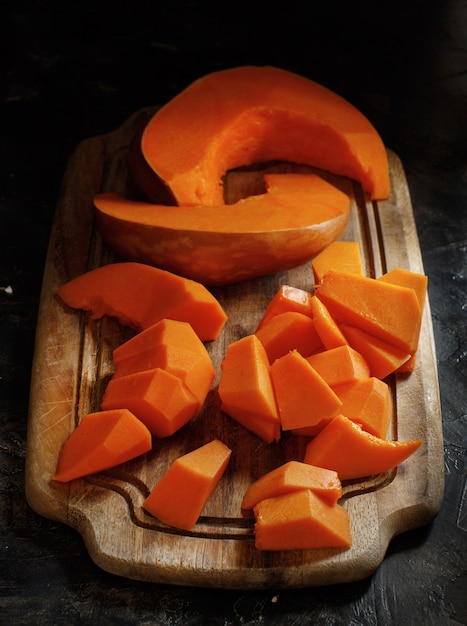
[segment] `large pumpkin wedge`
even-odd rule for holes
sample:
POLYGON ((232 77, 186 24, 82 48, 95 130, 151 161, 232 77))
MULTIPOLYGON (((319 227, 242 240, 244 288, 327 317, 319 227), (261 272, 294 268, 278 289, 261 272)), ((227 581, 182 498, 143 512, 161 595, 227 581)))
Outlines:
POLYGON ((387 199, 389 192, 389 179, 387 154, 381 138, 369 120, 356 108, 340 96, 316 82, 280 68, 245 66, 211 73, 195 81, 159 110, 146 125, 130 163, 136 183, 149 199, 158 202, 172 199, 171 203, 186 206, 206 205, 215 206, 223 204, 222 178, 227 171, 240 166, 276 160, 305 164, 358 180, 373 200, 387 199), (165 198, 161 201, 161 190, 165 187, 165 198))
POLYGON ((350 197, 315 174, 265 174, 267 193, 247 197, 231 205, 189 207, 158 205, 126 199, 114 193, 98 194, 94 200, 101 232, 111 247, 124 258, 157 266, 207 285, 226 284, 295 267, 307 261, 320 252, 341 234, 347 222, 350 209, 350 197))

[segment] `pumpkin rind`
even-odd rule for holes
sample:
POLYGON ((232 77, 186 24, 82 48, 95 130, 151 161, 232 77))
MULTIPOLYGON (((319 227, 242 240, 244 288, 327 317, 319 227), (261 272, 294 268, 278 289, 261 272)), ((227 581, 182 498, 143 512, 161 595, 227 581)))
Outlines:
POLYGON ((278 174, 265 176, 268 188, 268 193, 243 199, 234 204, 215 207, 182 207, 159 205, 126 199, 114 193, 100 194, 94 198, 99 225, 104 238, 117 254, 126 259, 157 266, 207 285, 217 285, 231 283, 284 270, 307 262, 339 236, 347 224, 351 202, 347 195, 317 176, 305 174, 278 174))

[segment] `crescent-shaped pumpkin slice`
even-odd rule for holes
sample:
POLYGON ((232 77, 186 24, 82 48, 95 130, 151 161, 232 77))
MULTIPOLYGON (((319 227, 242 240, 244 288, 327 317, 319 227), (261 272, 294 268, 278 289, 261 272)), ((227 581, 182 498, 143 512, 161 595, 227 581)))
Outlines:
POLYGON ((336 93, 303 76, 275 67, 244 66, 211 73, 195 81, 153 115, 131 151, 130 165, 135 182, 150 200, 161 202, 161 189, 165 191, 165 199, 182 206, 221 205, 223 201, 222 178, 227 171, 237 167, 275 160, 294 162, 316 167, 357 180, 374 201, 388 198, 390 184, 387 154, 382 139, 370 121, 355 107, 336 93))
POLYGON ((351 202, 347 195, 317 175, 311 174, 265 174, 266 193, 245 198, 231 205, 185 207, 154 204, 127 199, 113 193, 98 194, 94 199, 98 221, 104 239, 123 258, 160 267, 207 285, 227 284, 295 267, 311 259, 339 236, 347 224, 351 202))
POLYGON ((57 290, 58 297, 69 307, 90 312, 91 319, 99 319, 106 315, 116 318, 121 324, 129 326, 138 331, 144 330, 165 318, 189 323, 202 341, 207 341, 216 339, 227 321, 227 316, 219 302, 204 285, 158 268, 146 264, 131 262, 117 262, 104 265, 84 273, 61 285, 57 290))

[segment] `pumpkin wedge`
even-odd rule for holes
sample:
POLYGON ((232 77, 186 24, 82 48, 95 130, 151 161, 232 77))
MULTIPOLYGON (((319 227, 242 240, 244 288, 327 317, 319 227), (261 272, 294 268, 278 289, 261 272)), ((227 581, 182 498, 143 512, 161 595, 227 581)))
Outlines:
POLYGON ((164 523, 183 530, 191 530, 198 520, 208 500, 225 472, 231 456, 231 450, 220 441, 215 439, 200 447, 177 458, 168 469, 143 503, 144 509, 149 513, 164 523))
POLYGON ((387 199, 389 191, 387 154, 381 138, 369 120, 356 108, 340 96, 314 81, 286 70, 273 67, 244 66, 211 73, 195 81, 155 113, 143 131, 139 147, 140 157, 131 162, 135 180, 147 197, 159 202, 161 185, 165 185, 167 195, 171 196, 174 204, 192 206, 203 204, 214 206, 223 204, 222 176, 229 170, 240 166, 274 160, 281 160, 313 166, 358 180, 373 199, 387 199))
POLYGON ((357 327, 364 331, 411 353, 417 349, 422 316, 418 298, 414 289, 344 271, 340 272, 329 271, 324 276, 316 290, 317 297, 323 302, 337 323, 343 323, 357 327))
POLYGON ((152 446, 152 438, 149 429, 132 413, 126 409, 116 409, 114 410, 93 412, 83 416, 79 424, 71 433, 61 448, 56 470, 52 480, 59 482, 66 482, 110 469, 125 462, 135 458, 151 450, 152 446))
POLYGON ((80 275, 58 287, 57 295, 69 307, 88 311, 92 319, 98 319, 106 315, 116 318, 121 323, 140 331, 165 318, 189 322, 202 341, 215 340, 228 319, 218 300, 200 283, 186 279, 167 271, 139 263, 124 262, 105 265, 80 275))
POLYGON ((307 444, 304 461, 313 465, 336 471, 341 481, 361 478, 389 471, 404 461, 422 445, 422 440, 392 441, 375 436, 363 430, 361 426, 343 415, 338 415, 307 444))
POLYGON ((338 476, 335 471, 292 460, 285 463, 263 475, 250 485, 243 496, 241 508, 245 510, 253 509, 259 502, 267 498, 274 497, 302 489, 310 489, 331 504, 335 504, 342 497, 342 486, 338 476))
POLYGON ((250 430, 267 443, 280 440, 280 421, 270 375, 269 360, 265 349, 255 334, 244 337, 230 344, 221 365, 221 376, 218 388, 222 411, 250 430))
POLYGON ((308 261, 336 239, 344 229, 349 218, 350 200, 346 194, 317 175, 311 174, 265 174, 266 193, 244 198, 233 204, 226 205, 221 202, 218 206, 169 206, 126 199, 114 193, 99 194, 93 199, 101 234, 115 252, 125 259, 157 266, 207 285, 217 285, 231 283, 292 268, 308 261))

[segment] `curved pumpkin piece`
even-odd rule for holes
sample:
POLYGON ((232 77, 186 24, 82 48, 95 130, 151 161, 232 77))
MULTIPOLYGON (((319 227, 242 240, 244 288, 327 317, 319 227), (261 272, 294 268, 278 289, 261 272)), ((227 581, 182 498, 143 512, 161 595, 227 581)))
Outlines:
POLYGON ((387 156, 382 140, 368 119, 356 108, 340 96, 314 81, 279 68, 246 66, 211 73, 195 81, 158 111, 149 122, 143 132, 140 145, 142 159, 136 176, 147 197, 158 200, 162 180, 175 200, 175 204, 193 206, 201 204, 215 206, 223 203, 221 179, 228 170, 244 165, 275 160, 281 160, 309 165, 358 180, 373 199, 387 199, 389 192, 389 180, 387 156), (141 177, 141 170, 146 167, 146 175, 141 177))
POLYGON ((166 271, 140 263, 126 262, 109 264, 87 272, 60 286, 56 293, 64 303, 73 308, 89 311, 92 319, 98 319, 106 315, 114 317, 121 323, 140 331, 165 318, 188 322, 203 341, 216 339, 226 322, 227 316, 217 299, 201 284, 181 277, 166 271))
POLYGON ((341 480, 357 479, 389 471, 405 460, 421 446, 423 440, 391 441, 377 437, 365 431, 350 419, 342 415, 338 415, 308 443, 305 455, 304 462, 336 471, 341 480))
POLYGON ((99 224, 103 237, 122 258, 157 266, 203 283, 212 285, 226 284, 295 267, 309 260, 336 239, 344 229, 349 218, 350 200, 346 194, 316 175, 294 174, 265 174, 267 193, 251 196, 231 205, 189 207, 158 205, 126 199, 114 193, 99 194, 94 199, 99 224))
POLYGON ((267 498, 274 497, 302 489, 310 489, 332 504, 336 503, 342 495, 342 485, 336 472, 297 461, 289 461, 263 475, 250 485, 243 496, 241 508, 245 510, 253 509, 259 502, 267 498))

